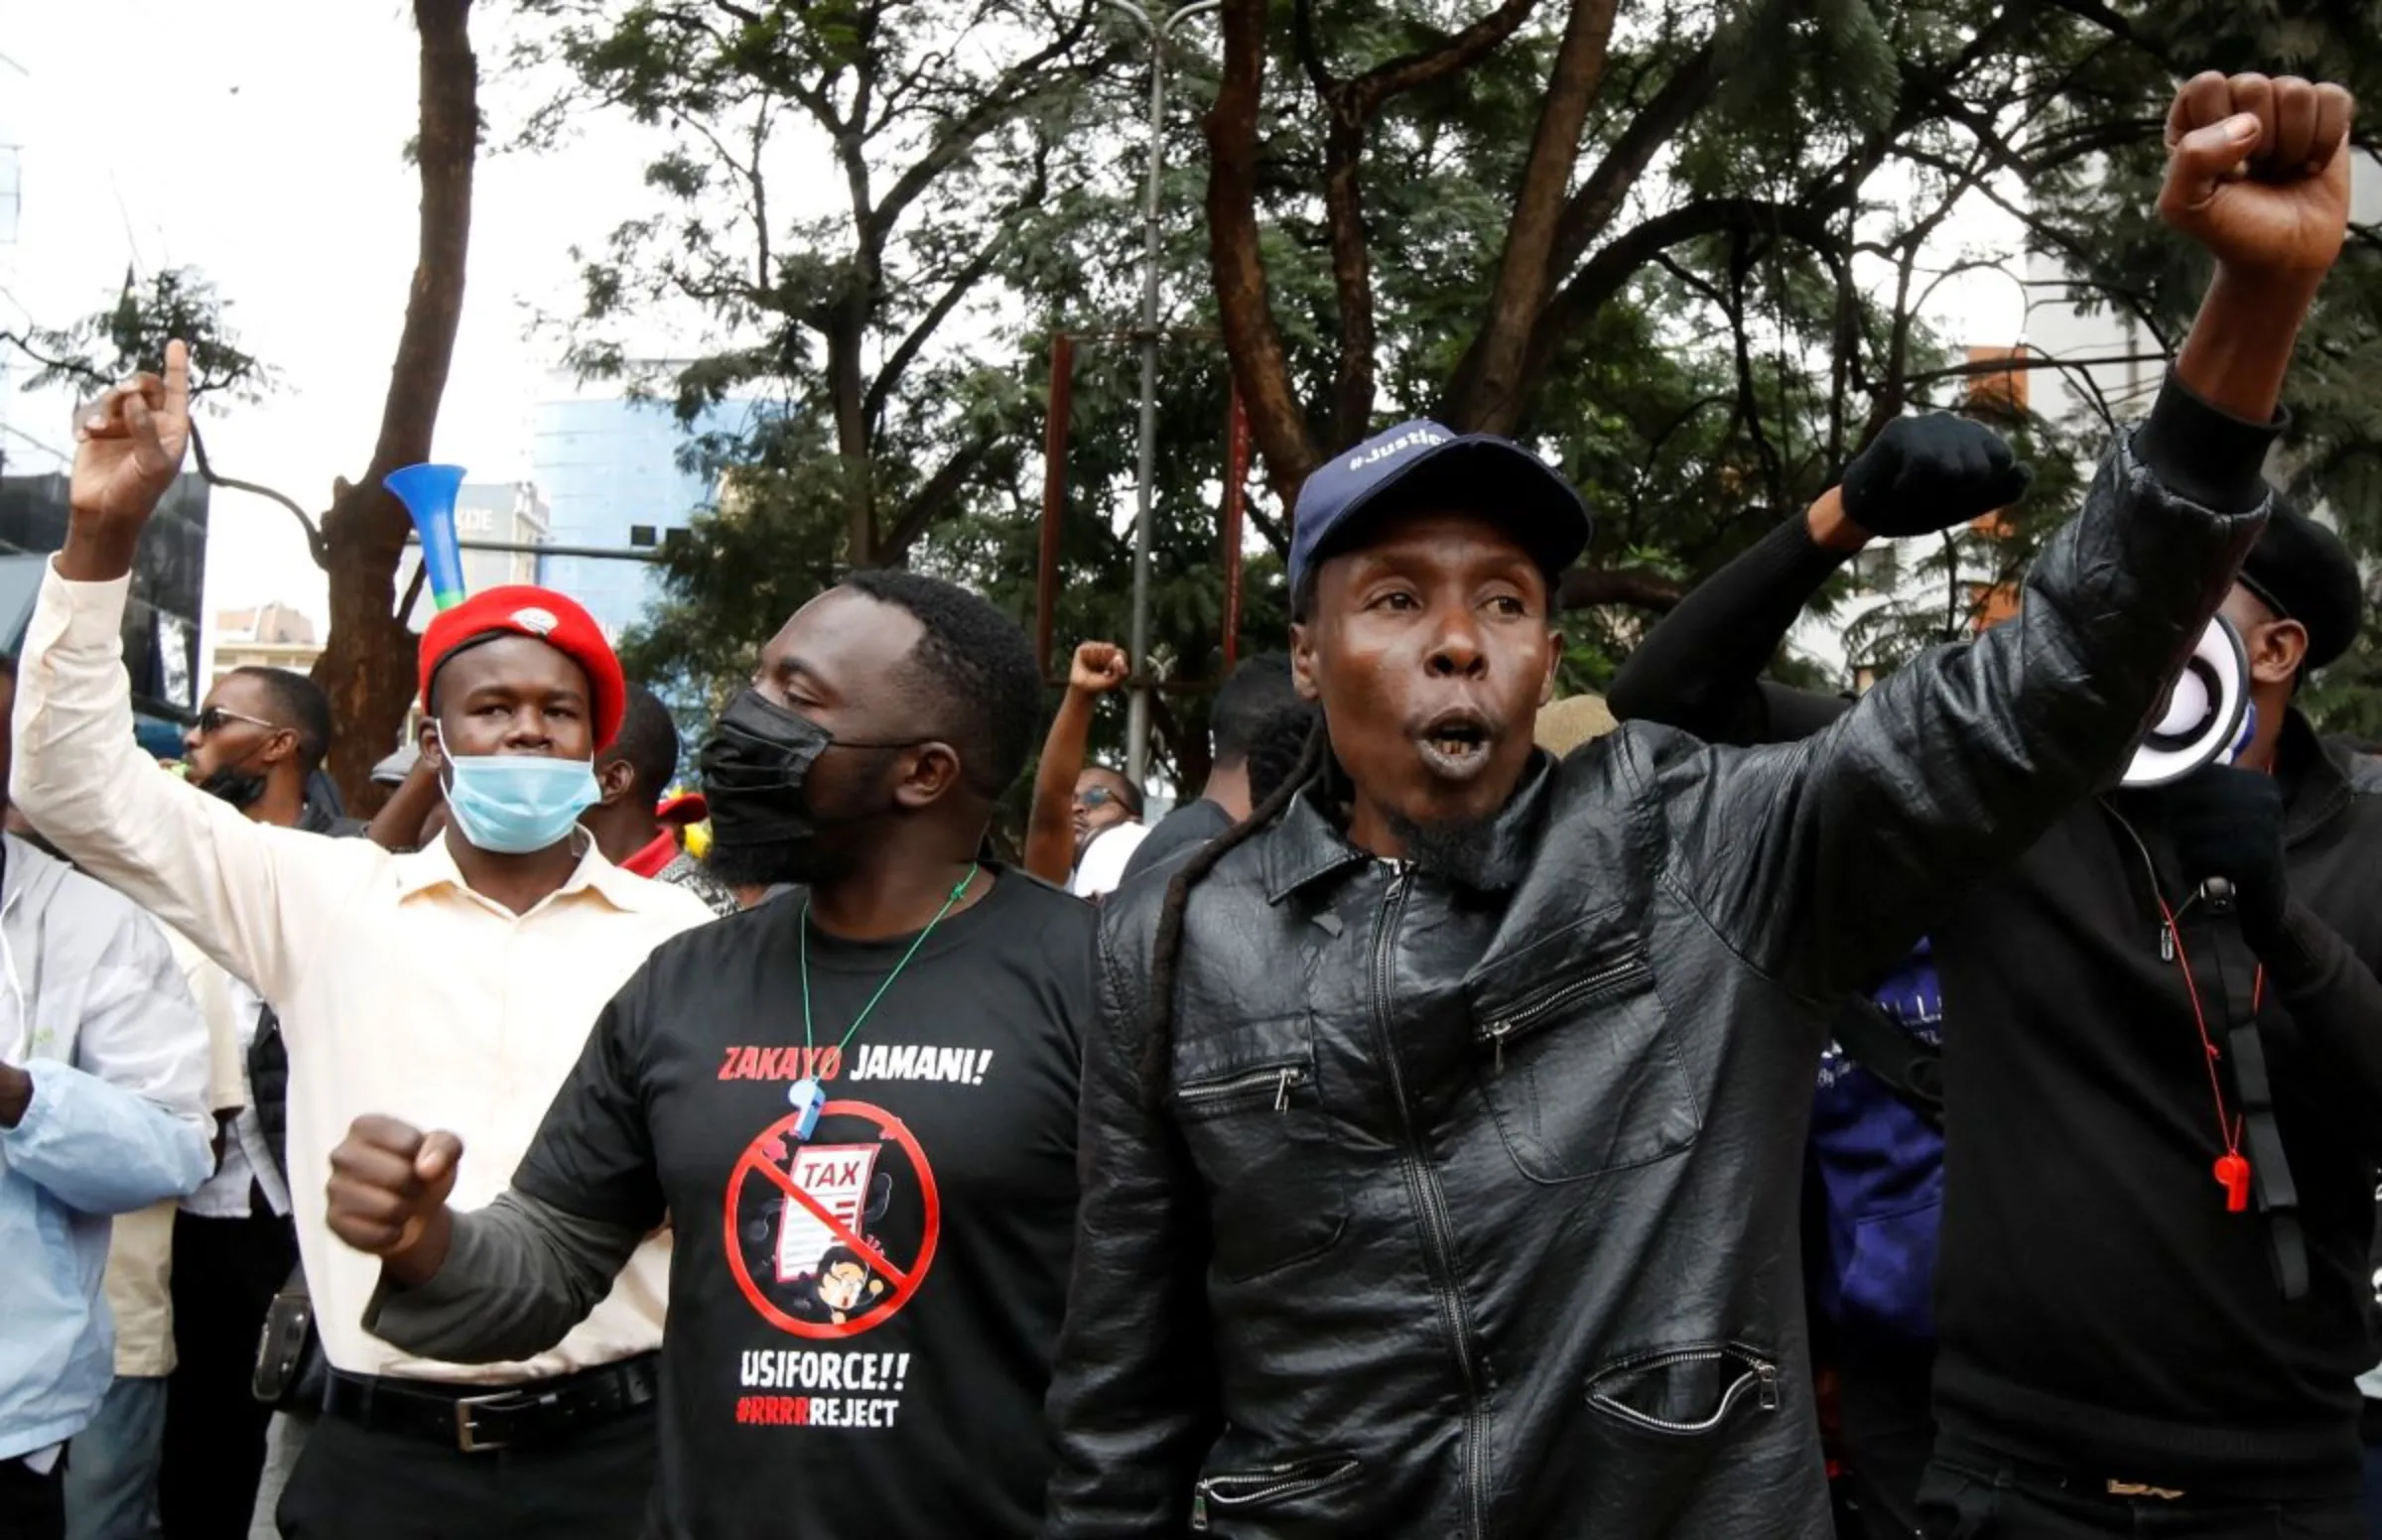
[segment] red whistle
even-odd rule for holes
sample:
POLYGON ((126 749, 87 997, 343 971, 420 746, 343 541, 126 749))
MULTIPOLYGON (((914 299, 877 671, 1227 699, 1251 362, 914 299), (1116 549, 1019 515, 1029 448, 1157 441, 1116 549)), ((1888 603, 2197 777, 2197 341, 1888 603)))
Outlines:
POLYGON ((2213 1172, 2215 1180, 2226 1189, 2226 1208, 2229 1213, 2243 1213, 2249 1206, 2251 1171, 2248 1161, 2237 1153, 2228 1152, 2214 1161, 2213 1172))

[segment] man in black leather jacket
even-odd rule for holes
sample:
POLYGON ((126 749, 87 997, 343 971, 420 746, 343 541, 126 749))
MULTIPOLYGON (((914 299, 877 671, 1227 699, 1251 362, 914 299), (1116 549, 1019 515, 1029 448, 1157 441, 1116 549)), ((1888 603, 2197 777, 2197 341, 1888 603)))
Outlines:
POLYGON ((1823 1537, 1828 1523, 1803 1338, 1796 1230, 1800 1146, 1824 1020, 1819 1007, 1905 953, 1959 888, 2026 843, 2118 766, 2258 531, 2266 495, 2258 475, 2296 328, 2345 226, 2345 179, 2289 163, 2231 179, 2278 127, 2245 85, 2234 108, 2186 115, 2161 208, 2220 262, 2209 300, 2148 424, 2112 448, 2082 516, 2039 561, 2016 621, 1902 670, 1836 726, 1796 744, 1732 752, 1635 723, 1555 764, 1529 742, 1561 651, 1549 610, 1553 577, 1587 540, 1577 495, 1516 447, 1413 423, 1331 460, 1302 489, 1293 552, 1293 657, 1302 692, 1322 702, 1330 752, 1315 774, 1158 883, 1124 891, 1104 915, 1098 956, 1101 1028, 1086 1040, 1078 1257, 1051 1405, 1059 1454, 1046 1533, 1056 1540, 1183 1535, 1823 1537))

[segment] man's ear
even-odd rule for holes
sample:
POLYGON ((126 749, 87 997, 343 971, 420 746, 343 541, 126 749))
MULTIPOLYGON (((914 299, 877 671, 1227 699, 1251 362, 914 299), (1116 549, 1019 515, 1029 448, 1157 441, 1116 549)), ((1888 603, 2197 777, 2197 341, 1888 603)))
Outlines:
POLYGON ((293 729, 279 728, 274 731, 260 757, 268 768, 296 759, 299 747, 298 733, 293 729))
POLYGON ((2298 675, 2307 655, 2309 639, 2305 625, 2296 619, 2284 618, 2256 628, 2244 641, 2254 683, 2269 685, 2289 684, 2298 675))
POLYGON ((1538 704, 1541 708, 1550 705, 1556 697, 1559 669, 1565 653, 1566 639, 1561 631, 1550 628, 1548 634, 1548 652, 1538 704))
POLYGON ((1290 628, 1290 645, 1294 687, 1300 699, 1312 703, 1320 699, 1314 643, 1313 628, 1307 624, 1294 622, 1290 628))
POLYGON ((896 801, 905 808, 924 809, 949 794, 962 778, 964 768, 957 750, 947 743, 929 740, 912 750, 914 758, 896 788, 896 801))
POLYGON ((434 771, 442 770, 447 763, 438 723, 435 717, 426 712, 421 718, 417 727, 417 751, 428 762, 434 771))
POLYGON ((626 759, 615 758, 598 764, 595 771, 599 791, 599 805, 607 807, 616 805, 636 790, 635 770, 626 759))

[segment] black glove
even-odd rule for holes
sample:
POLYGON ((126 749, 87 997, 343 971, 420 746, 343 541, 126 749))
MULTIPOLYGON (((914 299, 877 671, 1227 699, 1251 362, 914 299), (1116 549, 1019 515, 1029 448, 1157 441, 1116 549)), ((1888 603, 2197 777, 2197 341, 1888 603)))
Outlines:
POLYGON ((2034 476, 2031 466, 2016 460, 2008 443, 1984 425, 1948 413, 1895 419, 1845 469, 1840 494, 1846 516, 1868 533, 1884 537, 1902 537, 1945 530, 2011 505, 2023 497, 2034 476))
POLYGON ((2159 792, 2161 819, 2172 839, 2184 878, 2195 890, 2208 877, 2224 877, 2232 886, 2244 933, 2258 947, 2280 934, 2289 898, 2283 843, 2285 809, 2280 783, 2267 774, 2212 764, 2159 792))

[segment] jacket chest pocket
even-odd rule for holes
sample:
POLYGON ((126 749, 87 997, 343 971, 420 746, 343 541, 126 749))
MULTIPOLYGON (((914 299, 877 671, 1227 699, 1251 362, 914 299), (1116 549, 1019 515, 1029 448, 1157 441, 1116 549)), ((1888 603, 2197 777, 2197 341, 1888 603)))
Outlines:
POLYGON ((1304 1016, 1246 1024, 1222 1033, 1204 1034, 1179 1046, 1172 1097, 1176 1120, 1210 1192, 1216 1266, 1229 1281, 1246 1281, 1322 1254, 1336 1243, 1347 1222, 1340 1148, 1322 1094, 1311 1022, 1304 1016))
POLYGON ((1700 1116, 1673 1043, 1644 943, 1633 937, 1560 957, 1520 956, 1475 979, 1471 992, 1479 1087, 1510 1154, 1524 1177, 1543 1183, 1577 1180, 1656 1161, 1687 1148, 1700 1132, 1700 1116))

